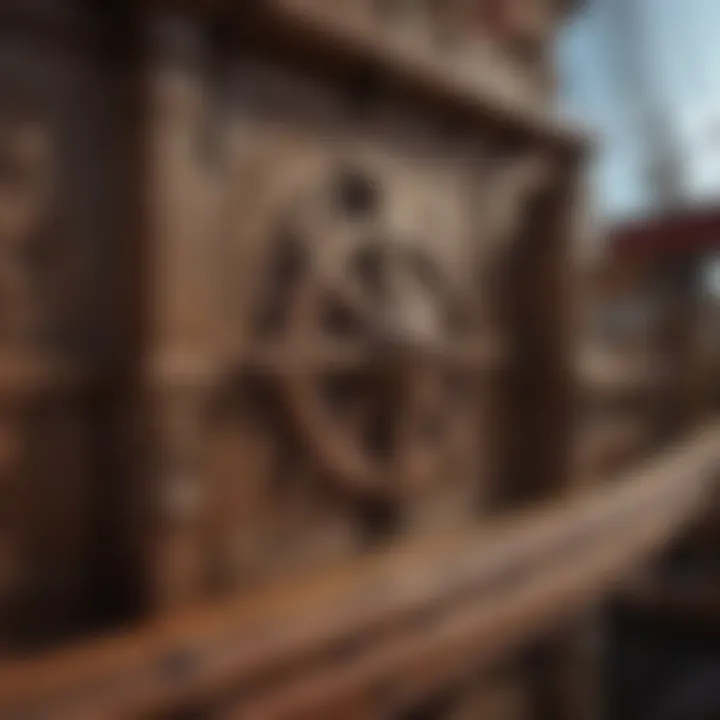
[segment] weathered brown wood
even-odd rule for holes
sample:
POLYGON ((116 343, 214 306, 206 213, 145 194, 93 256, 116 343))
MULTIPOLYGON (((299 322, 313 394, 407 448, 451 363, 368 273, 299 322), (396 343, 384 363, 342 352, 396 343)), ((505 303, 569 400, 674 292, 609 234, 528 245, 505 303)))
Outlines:
MULTIPOLYGON (((647 289, 657 302, 647 326, 620 339, 598 337, 573 360, 572 244, 576 243, 586 137, 553 110, 550 40, 566 2, 501 3, 284 0, 89 4, 83 0, 6 1, 0 9, 0 486, 0 653, 8 636, 23 635, 22 650, 105 622, 115 634, 53 655, 0 666, 0 716, 127 717, 192 710, 218 717, 412 717, 417 708, 448 718, 498 715, 492 720, 529 720, 541 695, 547 716, 578 718, 571 671, 583 632, 567 622, 671 537, 707 500, 718 461, 718 428, 712 427, 646 466, 629 465, 699 421, 699 388, 689 378, 706 353, 687 332, 659 337, 668 312, 659 290, 620 272, 597 301, 638 300, 647 289), (672 433, 657 421, 683 410, 672 433)), ((690 303, 672 325, 689 328, 695 308, 690 303)), ((667 297, 689 299, 687 283, 679 283, 667 297)))
POLYGON ((572 484, 568 451, 574 414, 574 385, 571 358, 573 320, 569 300, 571 289, 570 267, 567 260, 576 227, 574 213, 578 190, 578 167, 570 163, 557 170, 555 181, 526 206, 523 227, 512 249, 512 258, 504 296, 515 352, 510 361, 510 425, 517 429, 507 437, 507 475, 500 495, 505 503, 527 503, 566 493, 572 484), (546 412, 550 403, 556 408, 552 414, 546 412))
POLYGON ((630 473, 626 483, 604 488, 562 507, 557 505, 509 523, 436 542, 416 541, 387 554, 315 579, 253 593, 216 609, 196 612, 157 622, 155 626, 46 659, 3 667, 0 677, 0 707, 5 713, 66 709, 66 717, 125 716, 197 700, 282 668, 293 669, 293 663, 324 650, 332 655, 335 642, 347 648, 352 638, 359 638, 341 666, 335 662, 318 675, 318 686, 309 674, 299 687, 327 688, 321 692, 357 690, 357 684, 382 679, 391 669, 407 682, 413 682, 428 665, 441 675, 473 662, 481 648, 489 660, 554 619, 561 620, 570 607, 577 607, 617 580, 652 549, 666 543, 676 529, 705 501, 718 465, 718 429, 712 428, 662 458, 630 473), (436 629, 418 634, 412 623, 419 623, 436 629), (373 645, 368 634, 374 628, 382 633, 373 645), (325 682, 331 672, 340 674, 337 683, 325 682), (391 621, 395 629, 388 635, 385 629, 391 621))
POLYGON ((489 53, 474 62, 464 61, 452 53, 444 53, 434 48, 431 38, 413 38, 411 30, 409 39, 398 43, 398 26, 372 13, 372 3, 356 3, 337 7, 309 0, 268 0, 259 5, 260 13, 271 33, 280 33, 284 42, 292 41, 309 57, 332 57, 334 64, 339 61, 379 69, 383 75, 396 78, 404 85, 433 101, 447 104, 467 114, 476 122, 484 123, 504 134, 537 139, 566 151, 584 154, 590 144, 588 135, 546 106, 538 102, 538 95, 499 57, 494 58, 489 53))
POLYGON ((575 461, 573 465, 573 477, 583 479, 581 483, 603 477, 624 469, 632 462, 640 459, 641 454, 649 448, 650 434, 645 421, 641 418, 628 417, 625 413, 616 412, 608 416, 590 419, 578 425, 575 432, 575 461))
POLYGON ((204 539, 205 511, 208 504, 203 483, 203 421, 212 376, 199 377, 194 367, 209 367, 214 359, 207 339, 212 330, 211 282, 208 268, 217 231, 215 207, 215 179, 202 154, 200 144, 208 122, 209 102, 203 76, 204 34, 196 21, 177 13, 146 15, 137 74, 138 91, 144 112, 142 155, 145 175, 144 200, 147 245, 141 258, 147 269, 143 291, 146 335, 140 369, 143 396, 139 408, 150 435, 149 451, 140 459, 138 470, 149 486, 148 507, 142 521, 146 524, 143 544, 146 557, 146 602, 158 610, 182 606, 202 597, 207 588, 204 539), (191 357, 191 364, 168 362, 167 358, 191 357), (162 367, 161 377, 154 369, 162 367))
POLYGON ((7 623, 2 641, 23 647, 30 642, 43 644, 93 624, 95 503, 100 490, 94 466, 98 399, 106 369, 104 352, 113 346, 102 320, 112 325, 112 302, 107 294, 109 249, 115 231, 107 226, 112 204, 112 153, 106 149, 111 126, 107 94, 83 10, 55 2, 39 4, 3 3, 0 36, 0 152, 3 177, 0 204, 0 222, 2 318, 0 322, 0 404, 6 436, 4 531, 14 582, 2 614, 7 623), (99 237, 109 244, 102 248, 99 237))
MULTIPOLYGON (((315 678, 306 671, 303 678, 285 696, 281 683, 268 692, 268 697, 249 703, 248 717, 291 718, 297 710, 306 706, 322 708, 327 701, 345 688, 354 694, 364 684, 380 686, 387 681, 410 696, 420 695, 430 687, 442 685, 471 664, 495 661, 506 652, 521 648, 532 636, 529 622, 541 616, 544 623, 556 623, 563 615, 549 613, 549 597, 561 588, 580 605, 594 594, 586 588, 591 575, 576 571, 576 575, 548 574, 541 586, 528 593, 515 592, 502 609, 495 605, 492 610, 486 606, 481 608, 475 603, 469 608, 454 606, 449 615, 442 615, 437 630, 434 623, 428 622, 392 642, 375 644, 366 660, 361 654, 348 664, 350 669, 338 669, 338 663, 321 667, 315 678), (580 589, 584 584, 586 595, 580 589)), ((602 558, 612 566, 625 552, 625 547, 614 555, 604 546, 602 558)), ((668 530, 664 523, 659 530, 656 526, 651 543, 668 530)), ((584 558, 595 567, 598 555, 584 558)))

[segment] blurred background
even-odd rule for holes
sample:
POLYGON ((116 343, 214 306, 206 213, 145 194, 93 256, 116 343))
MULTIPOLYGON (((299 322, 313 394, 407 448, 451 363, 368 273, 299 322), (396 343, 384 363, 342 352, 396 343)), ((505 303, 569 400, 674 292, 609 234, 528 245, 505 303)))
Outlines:
MULTIPOLYGON (((717 344, 720 333, 720 85, 719 62, 720 3, 708 0, 589 0, 569 22, 557 45, 561 100, 565 110, 595 128, 602 140, 592 166, 592 184, 598 221, 606 231, 592 239, 599 251, 626 257, 639 248, 647 258, 665 256, 678 266, 691 257, 693 281, 700 293, 715 307, 707 331, 717 344)), ((697 604, 675 607, 675 612, 653 612, 652 604, 620 602, 611 614, 613 652, 608 666, 611 679, 613 718, 720 718, 720 638, 716 624, 703 621, 701 607, 715 596, 706 587, 697 604)), ((665 570, 680 586, 693 574, 709 583, 720 555, 711 550, 712 559, 698 568, 687 548, 679 547, 665 562, 665 570)))

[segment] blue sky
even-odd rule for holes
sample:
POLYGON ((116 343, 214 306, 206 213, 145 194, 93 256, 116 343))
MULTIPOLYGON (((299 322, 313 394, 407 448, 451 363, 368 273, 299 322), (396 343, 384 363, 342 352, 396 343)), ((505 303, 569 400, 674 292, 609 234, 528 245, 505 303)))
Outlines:
POLYGON ((720 196, 720 0, 586 0, 586 6, 563 32, 558 49, 564 103, 568 111, 596 130, 601 138, 601 149, 594 175, 600 210, 607 217, 642 214, 648 203, 643 175, 641 140, 634 118, 628 86, 632 95, 631 73, 619 50, 617 17, 613 12, 613 3, 636 1, 645 37, 635 41, 644 48, 642 56, 651 70, 647 75, 655 84, 655 93, 664 106, 686 163, 687 191, 689 201, 703 201, 720 196))

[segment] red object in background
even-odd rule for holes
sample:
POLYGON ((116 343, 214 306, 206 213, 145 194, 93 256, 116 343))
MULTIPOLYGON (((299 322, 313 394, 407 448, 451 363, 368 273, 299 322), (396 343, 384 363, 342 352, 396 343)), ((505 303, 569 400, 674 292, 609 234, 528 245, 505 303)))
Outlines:
POLYGON ((705 208, 684 210, 670 214, 633 221, 618 226, 611 231, 611 246, 614 253, 625 256, 645 257, 650 256, 671 256, 675 257, 720 248, 720 205, 705 208))

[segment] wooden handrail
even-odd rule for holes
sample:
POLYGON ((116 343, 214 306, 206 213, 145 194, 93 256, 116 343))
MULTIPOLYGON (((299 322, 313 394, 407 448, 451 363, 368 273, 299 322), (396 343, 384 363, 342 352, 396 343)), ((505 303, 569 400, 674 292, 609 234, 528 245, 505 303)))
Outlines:
POLYGON ((335 691, 377 681, 378 676, 394 672, 408 686, 429 674, 445 672, 479 654, 493 657, 603 592, 666 541, 707 502, 720 461, 720 427, 714 426, 627 475, 624 480, 568 500, 439 538, 408 541, 385 552, 326 572, 283 582, 213 606, 160 619, 152 624, 37 659, 0 666, 0 717, 127 718, 207 700, 227 690, 253 687, 259 695, 247 699, 262 706, 269 701, 261 692, 263 679, 284 677, 286 685, 276 683, 273 702, 282 705, 282 698, 305 698, 304 702, 321 703, 327 700, 314 684, 315 670, 333 669, 335 691))

